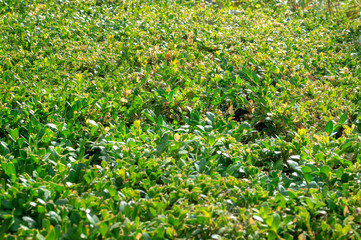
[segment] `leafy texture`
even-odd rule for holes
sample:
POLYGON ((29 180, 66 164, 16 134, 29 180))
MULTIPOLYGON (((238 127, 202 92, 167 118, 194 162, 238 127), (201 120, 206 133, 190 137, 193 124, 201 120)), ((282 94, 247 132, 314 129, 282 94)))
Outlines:
POLYGON ((330 13, 317 5, 299 6, 311 1, 294 1, 292 8, 279 1, 234 1, 222 0, 206 1, 174 0, 91 0, 74 1, 52 0, 0 1, 0 239, 360 239, 361 208, 360 173, 361 86, 360 49, 356 41, 360 31, 360 18, 350 19, 344 1, 340 1, 339 11, 330 13))

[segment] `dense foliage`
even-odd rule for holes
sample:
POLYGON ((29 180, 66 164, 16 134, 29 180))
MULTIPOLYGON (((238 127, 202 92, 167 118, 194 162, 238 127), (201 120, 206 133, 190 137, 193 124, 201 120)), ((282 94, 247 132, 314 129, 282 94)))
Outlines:
POLYGON ((360 18, 351 19, 341 12, 332 15, 316 7, 292 9, 282 3, 251 1, 231 1, 141 0, 121 1, 113 0, 50 0, 0 1, 0 239, 172 239, 176 238, 213 239, 360 239, 361 225, 361 67, 361 49, 355 42, 360 32, 360 18))

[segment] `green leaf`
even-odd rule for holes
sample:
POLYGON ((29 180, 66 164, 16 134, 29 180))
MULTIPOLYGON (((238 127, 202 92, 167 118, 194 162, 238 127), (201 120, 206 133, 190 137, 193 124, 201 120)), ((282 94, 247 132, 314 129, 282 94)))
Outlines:
POLYGON ((280 226, 280 221, 281 221, 280 217, 278 213, 274 213, 273 216, 272 228, 273 228, 276 233, 279 228, 280 226))
POLYGON ((157 121, 157 117, 155 113, 151 110, 146 109, 146 111, 145 109, 142 113, 153 123, 155 123, 157 121))
POLYGON ((56 212, 52 211, 51 210, 48 214, 49 217, 52 224, 55 225, 60 225, 61 223, 61 218, 56 212))
POLYGON ((151 238, 149 234, 145 232, 143 232, 142 235, 142 239, 145 240, 151 240, 151 238))
POLYGON ((301 169, 304 174, 311 173, 313 172, 311 168, 307 166, 302 166, 301 169))
POLYGON ((325 130, 328 135, 331 135, 333 131, 333 125, 334 127, 333 122, 332 120, 330 121, 326 124, 325 130))
POLYGON ((8 155, 6 154, 10 153, 10 151, 8 147, 8 144, 6 142, 0 141, 0 145, 3 149, 3 155, 8 155))
POLYGON ((4 169, 5 173, 5 174, 9 176, 14 183, 17 179, 16 170, 15 165, 11 162, 5 162, 3 163, 2 164, 2 168, 4 169))
POLYGON ((119 204, 119 210, 122 214, 123 212, 124 214, 126 207, 128 207, 128 203, 124 201, 121 201, 119 204))
POLYGON ((346 112, 340 117, 339 124, 343 124, 347 121, 348 117, 348 113, 346 112))
POLYGON ((275 201, 278 203, 276 204, 282 208, 284 208, 286 206, 286 202, 285 198, 282 194, 278 193, 275 197, 275 201))
POLYGON ((98 217, 94 214, 87 213, 86 216, 89 221, 93 226, 97 225, 97 224, 99 221, 98 217))
POLYGON ((9 130, 10 135, 13 140, 16 141, 18 139, 19 135, 19 130, 20 129, 16 128, 12 130, 9 130))
POLYGON ((307 183, 311 183, 310 182, 312 179, 314 177, 310 174, 304 174, 304 177, 307 183))
POLYGON ((297 78, 295 77, 291 77, 290 80, 289 80, 292 85, 297 86, 298 86, 297 82, 297 78))
POLYGON ((297 172, 302 172, 302 171, 298 163, 292 160, 287 160, 287 163, 290 168, 297 172))
POLYGON ((207 112, 206 115, 209 120, 213 123, 214 121, 215 115, 213 113, 209 112, 207 112))
POLYGON ((168 134, 164 134, 162 138, 156 148, 157 154, 159 155, 164 151, 167 146, 169 137, 168 134))
POLYGON ((342 178, 342 176, 344 173, 344 168, 343 167, 339 167, 337 171, 336 170, 336 175, 338 178, 342 178))
MULTIPOLYGON (((8 216, 3 220, 0 221, 1 225, 0 223, 0 236, 4 236, 5 234, 13 223, 14 223, 14 218, 11 214, 10 216, 8 216)), ((2 217, 0 213, 1 218, 2 217)))
POLYGON ((320 173, 322 173, 326 175, 328 177, 330 174, 332 170, 329 166, 325 165, 320 168, 320 173))
POLYGON ((349 174, 348 173, 344 173, 341 178, 341 182, 343 183, 347 183, 349 180, 349 174))
POLYGON ((57 240, 57 235, 54 227, 51 225, 49 231, 48 235, 46 236, 46 240, 57 240))
POLYGON ((55 150, 56 149, 52 146, 49 147, 52 157, 56 160, 58 160, 60 156, 59 157, 59 153, 55 150))
POLYGON ((270 231, 268 234, 267 239, 268 240, 273 240, 277 238, 277 236, 275 232, 270 231))

